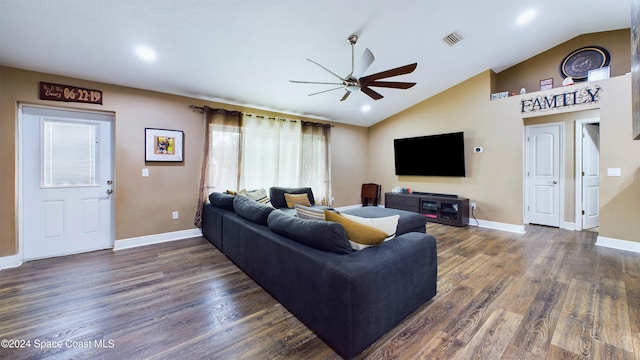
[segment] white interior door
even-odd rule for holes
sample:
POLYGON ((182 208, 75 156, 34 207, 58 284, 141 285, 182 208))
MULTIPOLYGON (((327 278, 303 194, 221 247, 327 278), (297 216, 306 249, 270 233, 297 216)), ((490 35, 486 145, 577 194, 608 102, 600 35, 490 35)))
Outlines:
POLYGON ((582 182, 583 228, 587 229, 599 226, 599 184, 600 180, 599 165, 599 124, 584 124, 583 128, 582 145, 582 182))
POLYGON ((560 152, 561 146, 561 126, 557 124, 540 126, 528 126, 526 131, 527 143, 526 151, 527 165, 527 211, 529 223, 558 227, 560 226, 560 185, 561 156, 560 152))
POLYGON ((22 106, 20 118, 20 221, 22 253, 25 260, 29 260, 64 255, 114 247, 112 183, 113 175, 113 119, 112 115, 22 106))

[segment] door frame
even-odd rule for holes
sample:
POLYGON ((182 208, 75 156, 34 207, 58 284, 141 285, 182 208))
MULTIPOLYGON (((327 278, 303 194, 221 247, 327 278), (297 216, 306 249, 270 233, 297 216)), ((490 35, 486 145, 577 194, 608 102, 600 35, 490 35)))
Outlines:
MULTIPOLYGON (((19 264, 24 263, 24 219, 23 212, 24 208, 23 203, 23 182, 22 163, 23 159, 22 155, 23 151, 23 107, 29 107, 62 111, 67 111, 96 114, 107 115, 113 119, 111 122, 112 133, 110 146, 111 152, 111 168, 112 178, 115 179, 115 113, 108 111, 99 111, 93 110, 48 106, 28 103, 18 103, 17 136, 16 166, 17 182, 16 204, 17 224, 18 250, 16 256, 19 264)), ((112 249, 115 243, 115 198, 114 196, 110 215, 111 219, 110 224, 111 241, 112 249)))
POLYGON ((579 119, 575 121, 575 166, 575 230, 580 231, 584 230, 583 225, 583 217, 582 213, 583 207, 583 200, 582 202, 583 193, 582 172, 583 166, 582 161, 583 157, 582 138, 583 131, 586 124, 600 124, 600 118, 588 118, 586 119, 579 119))
POLYGON ((523 164, 523 176, 524 180, 523 185, 523 224, 530 224, 529 217, 529 213, 528 209, 530 205, 529 182, 529 176, 526 175, 529 168, 529 163, 530 159, 528 142, 527 138, 529 133, 530 128, 555 126, 559 126, 559 159, 557 159, 559 164, 559 188, 559 207, 558 211, 559 221, 559 228, 565 228, 565 198, 565 173, 564 175, 565 157, 565 122, 551 122, 545 123, 525 125, 523 131, 523 148, 524 146, 523 155, 524 159, 523 164))

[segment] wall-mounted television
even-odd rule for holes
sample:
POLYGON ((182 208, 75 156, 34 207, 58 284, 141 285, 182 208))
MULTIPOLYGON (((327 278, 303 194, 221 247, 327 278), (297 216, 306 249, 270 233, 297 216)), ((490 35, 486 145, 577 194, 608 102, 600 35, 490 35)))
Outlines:
POLYGON ((395 175, 465 177, 464 135, 462 131, 453 133, 440 134, 408 138, 394 139, 395 175))

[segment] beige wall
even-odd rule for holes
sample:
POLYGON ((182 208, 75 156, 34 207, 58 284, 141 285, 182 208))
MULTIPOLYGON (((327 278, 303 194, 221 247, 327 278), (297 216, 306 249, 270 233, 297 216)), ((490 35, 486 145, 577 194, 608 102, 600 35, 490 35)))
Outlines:
POLYGON ((564 58, 573 51, 586 46, 599 46, 605 48, 610 54, 610 65, 611 77, 620 76, 630 72, 630 29, 625 29, 581 35, 544 52, 528 60, 507 69, 497 74, 495 85, 492 92, 510 91, 509 93, 519 93, 523 86, 527 92, 539 91, 540 80, 553 78, 553 84, 556 89, 562 87, 563 78, 560 72, 560 65, 564 58))
MULTIPOLYGON (((205 104, 209 106, 286 117, 292 116, 148 91, 117 86, 4 67, 0 67, 0 154, 0 213, 0 257, 17 254, 18 235, 17 230, 17 143, 18 104, 33 104, 74 109, 88 109, 115 113, 115 233, 116 241, 140 236, 192 229, 196 207, 203 142, 203 128, 202 115, 190 110, 188 106, 205 104), (184 163, 144 163, 144 127, 184 130, 185 136, 184 163), (38 99, 38 85, 40 81, 65 84, 103 90, 104 105, 95 105, 42 101, 38 99), (171 220, 171 211, 180 211, 180 220, 171 220), (141 176, 141 168, 148 168, 150 176, 145 178, 141 176)), ((340 125, 335 123, 332 132, 332 175, 336 206, 358 203, 360 182, 366 175, 366 158, 367 128, 340 125)))
MULTIPOLYGON (((369 151, 370 155, 369 165, 372 177, 383 185, 387 190, 397 186, 408 187, 415 191, 457 194, 477 203, 476 217, 482 219, 512 224, 522 224, 522 145, 523 133, 522 120, 507 116, 509 109, 496 102, 489 101, 491 73, 488 71, 433 97, 372 127, 370 131, 369 151), (398 138, 451 132, 465 131, 465 147, 466 177, 436 177, 398 176, 394 175, 393 139, 398 138), (471 149, 476 146, 484 146, 484 153, 474 154, 471 149), (503 199, 509 199, 509 206, 504 206, 503 199)), ((428 158, 439 154, 416 154, 417 157, 428 158)))
MULTIPOLYGON (((488 100, 492 78, 491 71, 487 71, 370 128, 369 153, 369 165, 372 178, 388 189, 398 186, 408 187, 415 191, 451 193, 466 197, 477 203, 476 215, 479 219, 515 225, 523 224, 524 217, 523 206, 524 124, 561 121, 566 124, 565 140, 568 149, 565 161, 566 196, 565 221, 574 222, 574 159, 573 148, 574 120, 600 115, 601 151, 600 170, 603 175, 610 166, 622 168, 622 177, 602 177, 600 195, 601 211, 599 235, 616 239, 640 242, 640 223, 636 220, 640 211, 640 156, 640 141, 632 141, 631 98, 631 76, 627 74, 598 82, 601 87, 601 100, 597 103, 541 113, 521 114, 520 100, 531 96, 556 94, 586 86, 584 83, 568 87, 492 101, 488 100), (467 177, 461 178, 431 177, 394 176, 393 138, 434 134, 464 130, 467 177), (484 152, 479 154, 472 153, 473 146, 484 146, 484 152)), ((437 156, 437 154, 417 154, 422 157, 437 156)))

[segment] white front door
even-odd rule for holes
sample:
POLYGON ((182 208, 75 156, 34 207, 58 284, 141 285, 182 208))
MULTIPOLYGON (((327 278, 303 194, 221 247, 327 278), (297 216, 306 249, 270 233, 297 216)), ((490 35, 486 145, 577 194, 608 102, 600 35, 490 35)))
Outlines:
POLYGON ((599 124, 584 124, 583 128, 582 145, 582 193, 583 215, 583 229, 589 229, 599 226, 599 184, 600 180, 599 171, 599 124))
POLYGON ((23 106, 20 110, 19 164, 20 168, 20 242, 24 259, 29 260, 103 249, 113 247, 114 239, 112 185, 113 173, 113 115, 23 106))
POLYGON ((560 226, 560 182, 561 158, 560 154, 561 142, 561 124, 528 126, 526 131, 527 143, 526 153, 527 161, 527 213, 529 223, 558 227, 560 226))

